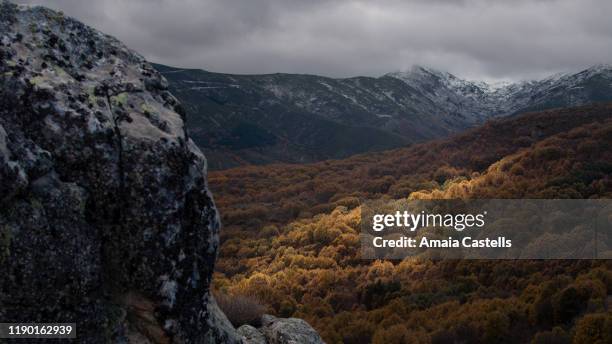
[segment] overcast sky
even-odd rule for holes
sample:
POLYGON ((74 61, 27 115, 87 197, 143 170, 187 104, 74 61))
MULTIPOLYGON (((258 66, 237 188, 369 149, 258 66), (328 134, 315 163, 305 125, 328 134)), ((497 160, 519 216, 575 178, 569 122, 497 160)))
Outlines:
POLYGON ((337 77, 362 75, 377 76, 393 71, 409 69, 414 63, 449 71, 461 77, 490 80, 535 78, 557 72, 577 70, 598 63, 612 63, 612 0, 394 0, 242 0, 54 0, 24 1, 14 0, 23 3, 35 3, 58 9, 120 39, 152 61, 180 67, 191 67, 226 73, 267 73, 278 72, 318 74, 337 77))

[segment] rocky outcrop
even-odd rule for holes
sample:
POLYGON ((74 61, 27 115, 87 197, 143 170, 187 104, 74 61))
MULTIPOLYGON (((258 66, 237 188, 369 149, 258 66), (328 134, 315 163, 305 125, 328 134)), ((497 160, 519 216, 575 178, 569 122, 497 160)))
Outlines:
POLYGON ((278 319, 268 316, 263 329, 242 327, 239 332, 234 329, 209 292, 218 246, 219 217, 206 183, 206 159, 186 133, 182 107, 168 89, 167 82, 143 58, 114 39, 61 14, 42 7, 19 6, 0 0, 0 322, 76 322, 79 343, 321 343, 320 338, 308 324, 298 319, 278 319))
POLYGON ((264 315, 261 320, 262 324, 261 328, 257 329, 249 325, 244 325, 238 328, 238 333, 244 337, 246 344, 325 344, 318 333, 304 320, 295 318, 278 318, 271 315, 264 315))
POLYGON ((206 183, 206 160, 185 132, 181 106, 167 90, 167 83, 143 58, 115 40, 57 12, 40 7, 24 7, 1 1, 0 6, 0 322, 76 322, 80 343, 134 342, 175 343, 234 343, 241 341, 225 317, 210 300, 209 288, 218 246, 218 215, 206 183))
POLYGON ((267 341, 264 335, 259 330, 249 324, 240 326, 237 330, 238 334, 244 337, 246 344, 267 344, 267 341))
POLYGON ((261 331, 265 336, 270 344, 324 344, 324 343, 318 333, 304 320, 296 318, 279 318, 269 315, 264 315, 262 318, 262 326, 261 331))

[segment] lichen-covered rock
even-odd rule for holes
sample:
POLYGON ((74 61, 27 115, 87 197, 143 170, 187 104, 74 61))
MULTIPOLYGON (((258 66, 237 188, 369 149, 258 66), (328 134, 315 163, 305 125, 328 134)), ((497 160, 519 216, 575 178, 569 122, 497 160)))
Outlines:
POLYGON ((206 183, 205 158, 185 133, 181 106, 167 90, 167 83, 142 57, 128 49, 118 41, 61 14, 41 7, 23 7, 0 0, 0 322, 76 322, 80 343, 132 342, 179 343, 234 343, 239 338, 225 318, 216 315, 210 300, 209 288, 218 246, 218 216, 206 183))
POLYGON ((260 330, 264 335, 268 344, 324 344, 324 343, 319 334, 304 320, 295 318, 279 318, 269 315, 264 315, 262 318, 262 326, 260 330))
POLYGON ((267 341, 265 337, 259 330, 254 327, 250 325, 241 325, 237 330, 238 334, 244 337, 246 344, 267 344, 267 341))

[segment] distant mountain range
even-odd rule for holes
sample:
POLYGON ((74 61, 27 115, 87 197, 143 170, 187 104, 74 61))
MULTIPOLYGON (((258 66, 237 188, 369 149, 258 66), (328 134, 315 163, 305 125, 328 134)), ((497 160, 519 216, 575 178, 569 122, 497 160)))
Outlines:
POLYGON ((490 118, 559 107, 567 107, 612 100, 612 65, 598 65, 576 73, 560 74, 540 80, 495 85, 461 79, 449 73, 419 66, 405 72, 390 73, 380 77, 356 77, 339 79, 312 75, 289 74, 245 75, 223 74, 194 69, 183 69, 160 65, 155 66, 168 80, 172 91, 186 107, 190 134, 196 143, 205 150, 212 169, 227 168, 245 164, 259 164, 277 162, 309 162, 332 158, 341 158, 361 152, 384 150, 449 135, 479 124, 490 118))

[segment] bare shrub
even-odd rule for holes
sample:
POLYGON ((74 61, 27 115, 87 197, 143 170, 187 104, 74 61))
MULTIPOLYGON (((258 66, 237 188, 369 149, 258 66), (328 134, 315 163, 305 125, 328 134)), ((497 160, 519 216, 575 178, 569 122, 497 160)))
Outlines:
POLYGON ((261 326, 261 317, 266 312, 267 308, 258 301, 255 297, 243 295, 229 295, 219 292, 215 292, 214 296, 220 309, 222 310, 234 327, 237 328, 245 324, 257 327, 261 326))

